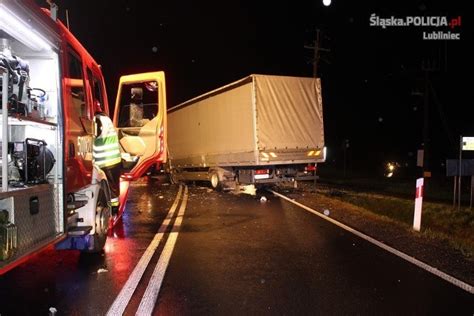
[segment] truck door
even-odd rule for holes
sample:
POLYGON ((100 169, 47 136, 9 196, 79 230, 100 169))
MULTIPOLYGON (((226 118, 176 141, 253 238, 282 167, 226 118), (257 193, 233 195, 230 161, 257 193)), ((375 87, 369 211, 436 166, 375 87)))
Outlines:
POLYGON ((166 106, 165 83, 164 72, 147 73, 123 76, 120 79, 114 113, 114 125, 118 131, 122 157, 123 166, 128 171, 125 175, 125 179, 135 179, 141 176, 153 165, 166 162, 166 106))

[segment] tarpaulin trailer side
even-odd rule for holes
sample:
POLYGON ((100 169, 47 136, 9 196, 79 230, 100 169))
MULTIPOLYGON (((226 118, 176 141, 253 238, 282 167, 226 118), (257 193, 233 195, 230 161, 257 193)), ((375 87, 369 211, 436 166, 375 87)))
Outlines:
MULTIPOLYGON (((254 183, 253 169, 264 167, 271 171, 277 166, 312 164, 324 161, 324 131, 320 79, 295 77, 260 75, 252 75, 190 100, 173 108, 168 111, 168 140, 171 168, 175 174, 184 179, 210 179, 213 169, 223 168, 229 177, 239 178, 239 169, 251 174, 237 180, 254 183)), ((287 180, 295 177, 272 177, 264 179, 255 182, 275 182, 270 180, 287 180)))

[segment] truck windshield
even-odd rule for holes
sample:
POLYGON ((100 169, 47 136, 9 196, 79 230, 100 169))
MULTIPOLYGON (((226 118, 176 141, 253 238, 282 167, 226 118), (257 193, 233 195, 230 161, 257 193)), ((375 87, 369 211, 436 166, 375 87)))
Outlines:
POLYGON ((157 81, 151 81, 149 82, 145 82, 129 84, 125 84, 121 87, 119 119, 118 126, 119 128, 130 127, 141 127, 145 125, 155 117, 158 113, 159 106, 158 105, 158 96, 157 81))

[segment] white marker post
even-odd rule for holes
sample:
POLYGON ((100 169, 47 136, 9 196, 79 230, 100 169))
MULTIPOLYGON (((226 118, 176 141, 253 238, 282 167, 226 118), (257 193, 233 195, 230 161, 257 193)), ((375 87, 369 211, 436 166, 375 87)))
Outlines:
POLYGON ((418 178, 416 182, 416 190, 415 205, 414 216, 413 229, 417 231, 420 231, 421 224, 422 206, 423 194, 424 178, 418 178))
MULTIPOLYGON (((459 173, 459 177, 460 179, 462 175, 461 164, 462 162, 461 157, 462 151, 474 151, 474 137, 461 137, 461 140, 462 150, 460 150, 461 154, 460 155, 460 164, 459 162, 460 169, 459 173)), ((473 193, 473 180, 474 176, 472 174, 468 174, 466 175, 471 175, 471 185, 470 204, 469 209, 473 208, 472 207, 473 193)), ((460 184, 459 187, 459 196, 458 211, 460 208, 461 195, 460 192, 460 184)))

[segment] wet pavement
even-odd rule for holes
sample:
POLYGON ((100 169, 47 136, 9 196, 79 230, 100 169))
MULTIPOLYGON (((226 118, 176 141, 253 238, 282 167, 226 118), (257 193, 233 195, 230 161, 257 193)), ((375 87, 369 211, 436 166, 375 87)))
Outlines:
POLYGON ((57 251, 49 249, 11 271, 0 277, 0 315, 48 315, 51 306, 58 310, 57 315, 101 315, 105 314, 158 229, 174 199, 177 191, 177 187, 161 184, 157 182, 147 183, 146 178, 132 184, 122 223, 118 224, 112 235, 108 238, 104 253, 99 255, 89 254, 82 254, 77 251, 57 251))
MULTIPOLYGON (((202 315, 283 314, 294 315, 311 314, 440 314, 474 315, 474 296, 414 266, 303 210, 268 193, 264 193, 268 200, 262 204, 259 197, 215 192, 203 187, 189 186, 189 199, 174 250, 163 280, 154 315, 179 315, 198 314, 202 315)), ((50 307, 56 308, 59 315, 104 315, 112 304, 158 230, 175 198, 179 187, 142 180, 132 186, 122 225, 108 238, 104 255, 82 255, 75 251, 60 251, 48 250, 26 263, 0 277, 0 315, 47 315, 50 307)), ((127 315, 135 314, 151 275, 166 242, 167 233, 152 258, 125 311, 127 315)))

